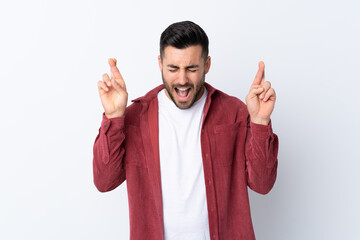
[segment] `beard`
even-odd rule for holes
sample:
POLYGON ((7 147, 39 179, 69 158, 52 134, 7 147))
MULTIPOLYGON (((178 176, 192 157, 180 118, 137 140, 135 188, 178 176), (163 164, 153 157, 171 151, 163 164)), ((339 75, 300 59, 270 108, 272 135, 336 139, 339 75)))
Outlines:
POLYGON ((195 103, 198 98, 204 87, 205 77, 205 73, 204 71, 201 81, 199 81, 196 85, 188 83, 183 85, 179 84, 172 85, 170 86, 165 80, 163 73, 162 72, 162 77, 163 83, 168 94, 175 105, 180 109, 187 109, 191 107, 195 103), (175 88, 189 88, 191 89, 189 93, 190 95, 190 93, 193 95, 188 104, 186 105, 179 105, 185 102, 183 102, 177 103, 173 94, 174 91, 176 95, 177 94, 175 88))

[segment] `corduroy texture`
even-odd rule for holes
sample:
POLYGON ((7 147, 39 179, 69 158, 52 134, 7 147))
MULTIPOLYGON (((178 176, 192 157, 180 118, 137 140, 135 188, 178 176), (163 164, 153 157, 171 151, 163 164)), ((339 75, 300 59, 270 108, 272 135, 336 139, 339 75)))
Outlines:
MULTIPOLYGON (((250 122, 248 112, 245 104, 237 98, 229 96, 205 83, 208 92, 208 96, 205 104, 201 138, 202 153, 211 240, 226 240, 255 239, 251 218, 248 194, 248 186, 255 191, 262 194, 268 193, 275 183, 277 168, 278 138, 272 131, 271 124, 264 126, 250 122)), ((108 119, 103 114, 103 120, 94 144, 94 157, 93 162, 94 182, 99 191, 104 192, 112 190, 127 179, 127 185, 130 216, 130 240, 163 240, 163 217, 159 154, 158 129, 158 109, 157 94, 164 86, 160 85, 144 96, 135 100, 127 109, 124 117, 108 119)))

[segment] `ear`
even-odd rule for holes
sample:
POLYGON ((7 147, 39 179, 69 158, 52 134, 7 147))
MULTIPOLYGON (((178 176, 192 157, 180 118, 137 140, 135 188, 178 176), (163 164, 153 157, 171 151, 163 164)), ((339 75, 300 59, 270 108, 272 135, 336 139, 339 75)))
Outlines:
POLYGON ((205 67, 205 73, 206 75, 209 71, 211 64, 211 58, 209 55, 206 60, 205 67))
POLYGON ((162 62, 160 54, 158 57, 158 62, 160 71, 162 71, 162 62))

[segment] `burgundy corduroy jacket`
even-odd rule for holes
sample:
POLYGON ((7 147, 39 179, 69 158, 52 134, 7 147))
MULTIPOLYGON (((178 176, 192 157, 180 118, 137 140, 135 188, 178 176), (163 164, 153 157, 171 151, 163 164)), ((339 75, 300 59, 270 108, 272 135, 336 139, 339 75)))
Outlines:
MULTIPOLYGON (((201 135, 201 145, 208 211, 209 224, 211 240, 224 240, 255 239, 251 218, 248 194, 248 186, 257 193, 265 194, 270 191, 276 179, 277 167, 278 137, 272 132, 271 123, 267 126, 257 124, 250 122, 246 105, 237 98, 229 96, 205 83, 208 93, 205 105, 201 135)), ((103 120, 94 144, 94 155, 93 164, 94 182, 99 191, 104 192, 112 190, 126 180, 130 215, 130 240, 162 240, 164 231, 162 197, 160 173, 158 129, 158 110, 157 93, 164 88, 162 84, 142 97, 137 99, 126 109, 125 116, 109 119, 103 114, 103 120)))

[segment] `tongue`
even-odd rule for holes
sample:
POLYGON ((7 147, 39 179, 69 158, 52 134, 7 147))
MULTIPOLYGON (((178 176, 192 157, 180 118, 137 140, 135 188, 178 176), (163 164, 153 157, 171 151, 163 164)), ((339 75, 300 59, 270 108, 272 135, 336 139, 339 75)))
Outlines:
POLYGON ((178 90, 178 95, 181 97, 186 97, 188 93, 189 90, 188 89, 184 91, 180 90, 178 90))

